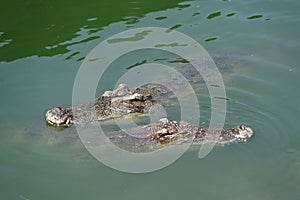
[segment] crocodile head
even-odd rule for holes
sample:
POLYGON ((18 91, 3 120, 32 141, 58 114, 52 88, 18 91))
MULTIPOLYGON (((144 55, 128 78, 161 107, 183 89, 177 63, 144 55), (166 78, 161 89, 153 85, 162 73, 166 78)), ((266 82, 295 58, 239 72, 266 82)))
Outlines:
POLYGON ((233 132, 235 133, 234 136, 238 141, 245 141, 249 138, 252 137, 253 133, 254 133, 252 129, 249 127, 242 125, 240 126, 235 127, 233 132))
POLYGON ((46 122, 54 126, 69 126, 73 123, 72 122, 73 117, 71 112, 70 111, 70 110, 59 107, 56 107, 48 111, 47 112, 45 116, 46 116, 46 122))

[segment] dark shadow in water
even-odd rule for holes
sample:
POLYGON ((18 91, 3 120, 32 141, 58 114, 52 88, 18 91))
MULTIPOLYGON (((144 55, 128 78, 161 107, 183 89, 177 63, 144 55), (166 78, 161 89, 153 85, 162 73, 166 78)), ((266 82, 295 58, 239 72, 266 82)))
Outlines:
POLYGON ((236 14, 237 13, 233 12, 228 14, 225 16, 230 17, 236 15, 236 14))
POLYGON ((126 69, 130 69, 135 67, 138 66, 142 65, 148 62, 146 61, 148 60, 143 60, 141 61, 136 63, 130 66, 126 67, 126 69))
POLYGON ((220 12, 215 12, 208 15, 207 18, 207 19, 211 19, 216 17, 221 16, 221 12, 219 11, 220 12))
POLYGON ((77 36, 77 32, 83 27, 92 29, 91 32, 99 31, 104 27, 112 23, 120 21, 124 21, 128 24, 136 23, 138 19, 148 13, 176 7, 180 10, 191 5, 178 4, 183 0, 171 0, 165 1, 155 0, 151 1, 147 0, 140 0, 133 5, 131 0, 120 0, 116 1, 104 0, 89 0, 84 2, 77 0, 72 1, 72 3, 59 1, 36 1, 6 1, 2 3, 2 9, 0 18, 1 30, 0 43, 3 45, 0 48, 0 61, 12 61, 21 58, 35 55, 42 56, 51 56, 68 52, 67 45, 56 45, 63 42, 68 41, 77 36))
POLYGON ((217 39, 216 37, 211 37, 213 38, 209 38, 204 41, 206 42, 213 41, 217 39))
POLYGON ((156 17, 155 20, 162 20, 168 18, 166 16, 162 16, 160 17, 156 17))
POLYGON ((171 31, 176 29, 182 26, 182 24, 177 24, 173 26, 164 32, 168 33, 171 32, 171 31))
POLYGON ((192 6, 189 4, 180 4, 176 7, 178 7, 178 10, 182 10, 182 9, 192 6))
POLYGON ((247 17, 247 19, 251 19, 249 20, 254 19, 262 18, 264 16, 262 15, 254 15, 252 16, 247 17))

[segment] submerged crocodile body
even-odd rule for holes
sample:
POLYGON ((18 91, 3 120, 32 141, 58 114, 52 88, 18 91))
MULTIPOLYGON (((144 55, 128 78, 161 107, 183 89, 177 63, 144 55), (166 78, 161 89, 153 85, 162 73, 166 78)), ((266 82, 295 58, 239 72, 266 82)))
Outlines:
MULTIPOLYGON (((125 84, 120 84, 117 89, 111 91, 107 91, 101 96, 95 100, 86 104, 65 108, 56 107, 46 112, 46 120, 50 125, 57 126, 69 126, 73 124, 86 124, 93 121, 100 121, 119 117, 130 114, 141 113, 147 113, 151 107, 158 100, 160 96, 167 93, 167 91, 160 87, 137 88, 131 91, 125 84)), ((209 129, 208 127, 196 126, 184 121, 179 122, 173 121, 164 118, 159 120, 159 122, 125 130, 115 131, 108 134, 108 135, 114 142, 119 143, 134 144, 129 146, 141 149, 151 146, 154 148, 168 144, 178 144, 193 141, 193 143, 214 142, 221 144, 236 142, 244 142, 253 135, 253 130, 250 128, 242 125, 232 128, 215 128, 209 129)))
POLYGON ((250 128, 242 125, 232 128, 214 128, 210 129, 207 127, 200 126, 196 126, 192 125, 186 121, 177 122, 162 118, 156 123, 140 126, 134 128, 110 132, 107 135, 114 144, 129 151, 138 152, 149 151, 158 149, 166 145, 178 145, 186 143, 195 144, 214 143, 222 145, 239 142, 244 142, 248 140, 253 134, 253 130, 250 128))

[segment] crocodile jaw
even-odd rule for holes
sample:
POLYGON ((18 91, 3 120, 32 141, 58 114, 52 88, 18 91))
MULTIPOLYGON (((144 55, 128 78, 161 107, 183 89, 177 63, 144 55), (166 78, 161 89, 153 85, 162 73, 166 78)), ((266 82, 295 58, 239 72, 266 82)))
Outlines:
POLYGON ((50 125, 57 126, 70 126, 72 123, 72 117, 67 110, 59 107, 56 107, 52 109, 48 111, 47 111, 45 116, 46 118, 46 122, 50 124, 50 125))
POLYGON ((236 137, 238 141, 245 141, 249 138, 253 136, 252 135, 254 134, 254 131, 249 127, 242 125, 239 128, 239 133, 235 135, 235 139, 236 137))

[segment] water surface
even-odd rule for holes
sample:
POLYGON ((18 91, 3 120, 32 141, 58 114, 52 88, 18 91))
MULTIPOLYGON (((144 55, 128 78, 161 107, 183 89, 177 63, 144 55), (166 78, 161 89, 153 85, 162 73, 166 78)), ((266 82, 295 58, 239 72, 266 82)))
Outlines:
MULTIPOLYGON (((42 3, 38 1, 13 3, 5 2, 1 12, 0 45, 0 103, 1 107, 0 118, 0 177, 1 199, 149 199, 157 198, 182 199, 299 199, 300 171, 300 137, 299 132, 300 96, 298 87, 300 74, 299 59, 300 43, 299 39, 300 31, 299 1, 253 1, 249 2, 227 1, 159 1, 102 1, 96 1, 67 3, 67 2, 42 3), (198 149, 192 149, 170 166, 156 172, 145 174, 127 174, 110 169, 92 158, 77 138, 74 128, 58 131, 47 128, 44 122, 44 114, 46 110, 58 105, 63 107, 71 105, 73 83, 78 69, 83 60, 92 49, 104 39, 114 34, 127 29, 147 26, 156 26, 180 31, 195 39, 214 57, 221 57, 228 70, 223 70, 227 96, 227 107, 226 126, 245 124, 251 126, 255 131, 255 136, 245 143, 215 148, 203 161, 197 158, 198 149)), ((98 95, 114 86, 116 77, 121 73, 131 69, 136 63, 162 60, 166 63, 174 58, 160 52, 146 54, 142 53, 132 54, 117 63, 98 87, 98 95)), ((205 90, 198 94, 201 99, 201 114, 204 125, 209 121, 209 99, 205 90)))

